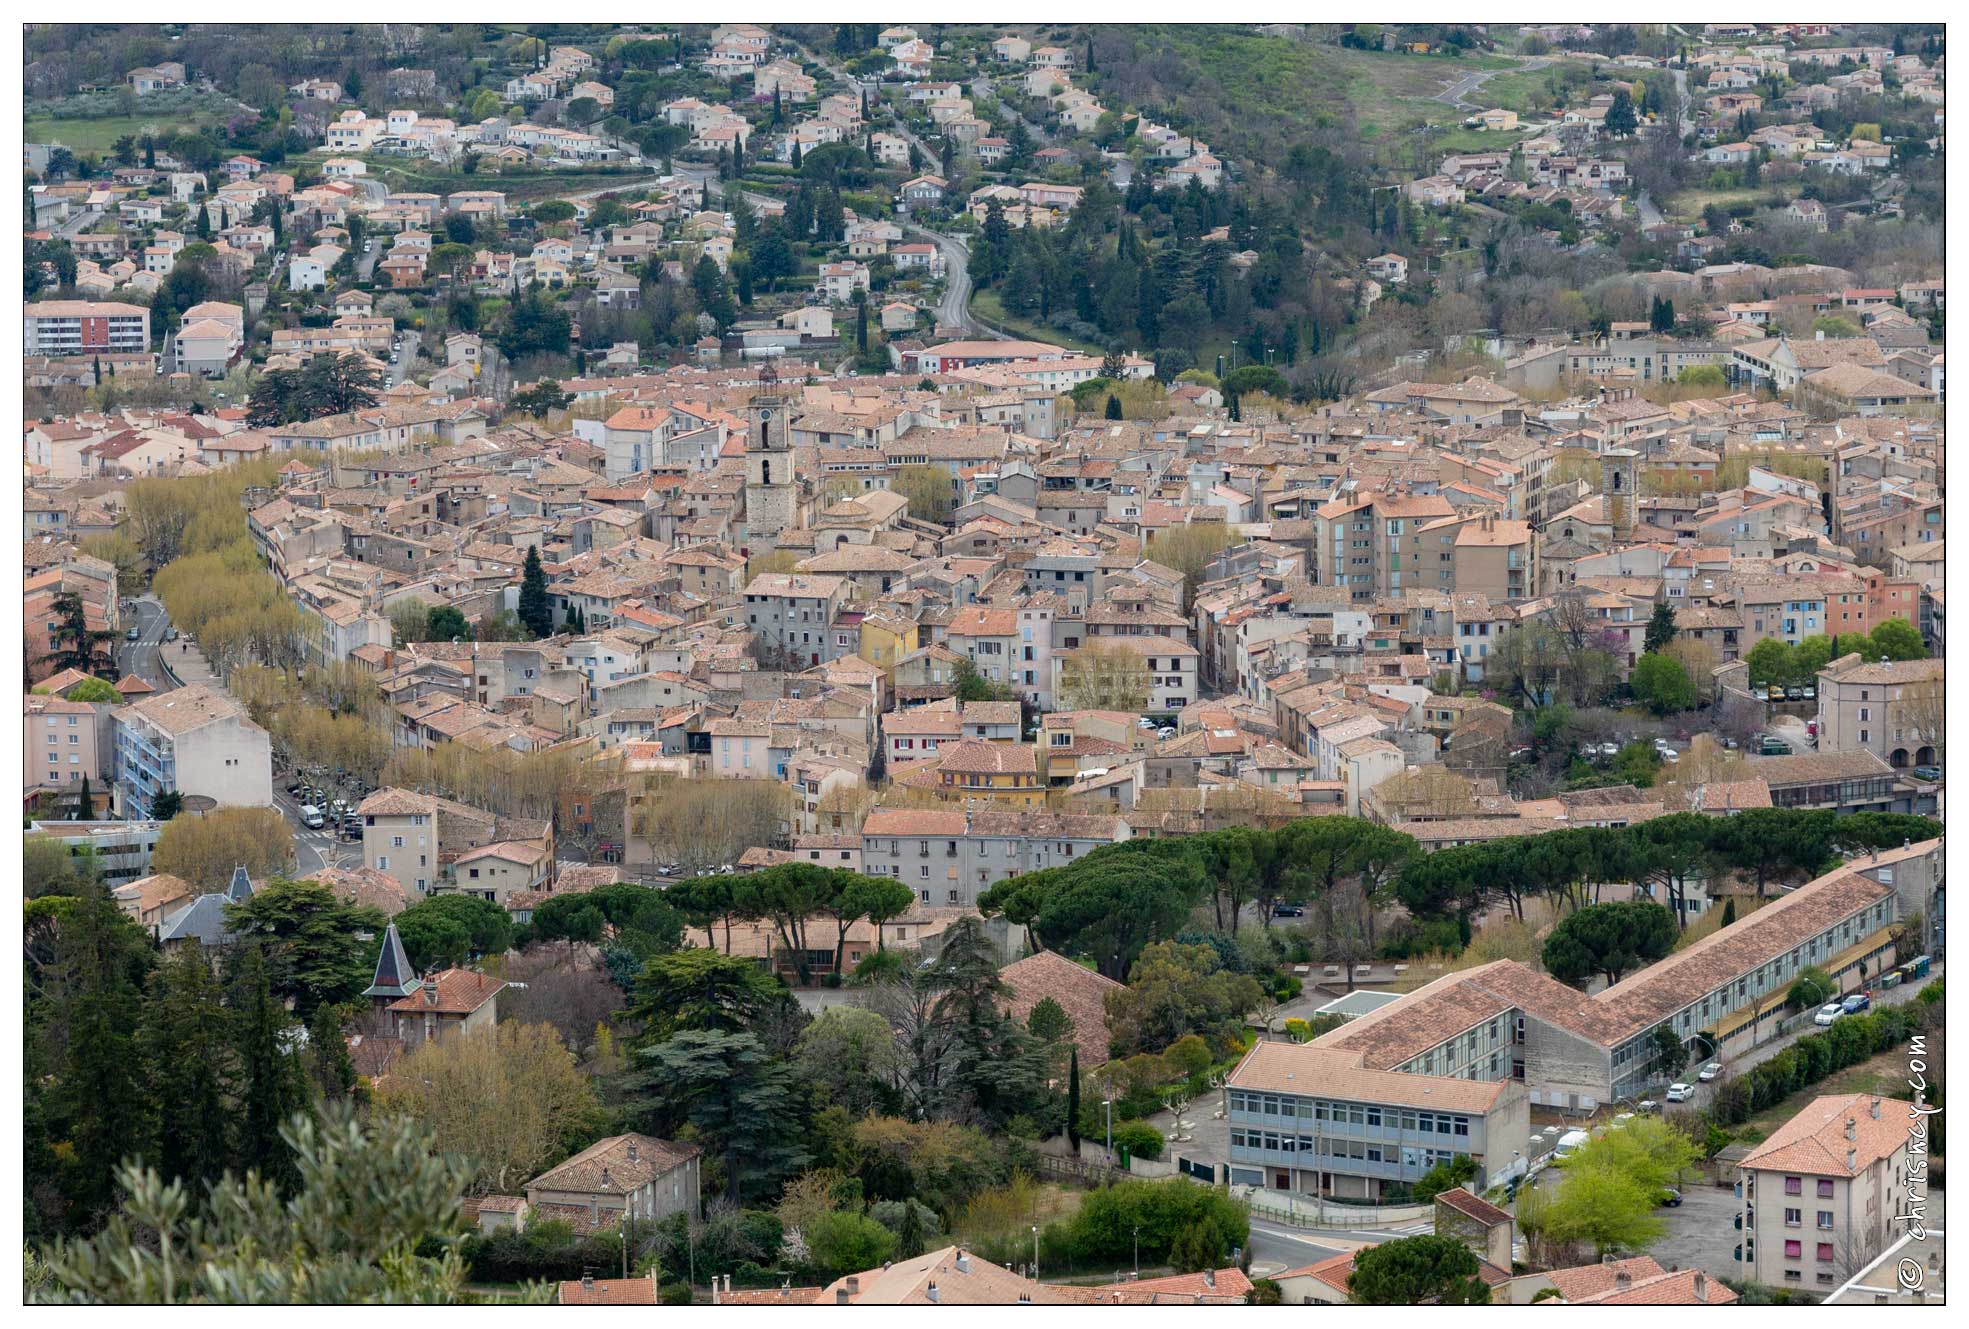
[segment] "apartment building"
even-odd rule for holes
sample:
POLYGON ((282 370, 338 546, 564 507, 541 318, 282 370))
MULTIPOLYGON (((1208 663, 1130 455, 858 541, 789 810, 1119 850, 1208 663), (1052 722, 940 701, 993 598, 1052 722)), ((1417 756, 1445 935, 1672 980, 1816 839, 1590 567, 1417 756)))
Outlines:
POLYGON ((33 791, 39 789, 72 792, 86 779, 97 790, 104 786, 100 744, 107 723, 95 705, 54 696, 30 694, 24 695, 24 790, 33 791))
MULTIPOLYGON (((838 650, 830 627, 851 596, 853 583, 845 577, 825 575, 761 574, 748 583, 744 591, 746 622, 769 652, 792 664, 803 667, 818 665, 855 652, 852 647, 838 650)), ((851 639, 858 642, 858 629, 851 639)))
POLYGON ((144 353, 150 350, 149 309, 125 303, 70 300, 30 302, 24 306, 24 355, 71 356, 144 353))
POLYGON ((1821 1095, 1757 1146, 1740 1161, 1742 1276, 1766 1286, 1827 1293, 1866 1268, 1905 1229, 1898 1223, 1911 1173, 1926 1178, 1925 1129, 1911 1102, 1865 1094, 1821 1095))
POLYGON ((1062 814, 1034 811, 935 810, 911 808, 880 808, 869 814, 862 827, 860 841, 862 869, 869 876, 887 876, 915 888, 922 904, 944 907, 973 907, 980 892, 1000 880, 1027 872, 1070 864, 1101 846, 1128 840, 1132 832, 1120 816, 1062 814))
POLYGON ((1894 770, 1937 764, 1944 728, 1943 681, 1943 660, 1868 661, 1856 652, 1828 664, 1818 675, 1819 750, 1823 753, 1866 751, 1883 760, 1894 770))
POLYGON ((157 796, 165 792, 212 797, 219 805, 272 806, 271 738, 232 697, 205 686, 192 686, 161 693, 113 711, 116 792, 120 809, 146 818, 157 796))
POLYGON ((1345 588, 1356 602, 1413 588, 1452 589, 1453 561, 1443 562, 1442 551, 1424 531, 1431 523, 1454 514, 1454 507, 1443 496, 1371 492, 1333 500, 1316 509, 1313 518, 1315 550, 1314 584, 1345 588))
POLYGON ((1523 1084, 1509 1078, 1478 1079, 1436 1074, 1409 1074, 1367 1069, 1363 1052, 1260 1040, 1225 1081, 1225 1108, 1230 1129, 1227 1156, 1229 1181, 1284 1192, 1373 1202, 1390 1183, 1411 1185, 1437 1164, 1465 1155, 1477 1163, 1476 1190, 1519 1169, 1530 1132, 1530 1099, 1523 1084))

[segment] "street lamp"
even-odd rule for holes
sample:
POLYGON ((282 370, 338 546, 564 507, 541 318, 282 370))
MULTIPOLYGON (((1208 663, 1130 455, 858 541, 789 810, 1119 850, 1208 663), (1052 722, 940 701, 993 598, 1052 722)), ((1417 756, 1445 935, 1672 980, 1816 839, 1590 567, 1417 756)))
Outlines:
POLYGON ((1134 1258, 1133 1265, 1135 1277, 1139 1278, 1139 1243, 1140 1225, 1135 1225, 1133 1229, 1134 1245, 1134 1258))
POLYGON ((1111 1097, 1102 1099, 1106 1117, 1106 1161, 1110 1167, 1113 1163, 1112 1120, 1112 1109, 1113 1101, 1111 1097))
POLYGON ((1032 1266, 1034 1283, 1038 1281, 1039 1275, 1039 1227, 1033 1223, 1031 1230, 1033 1241, 1033 1259, 1032 1266))

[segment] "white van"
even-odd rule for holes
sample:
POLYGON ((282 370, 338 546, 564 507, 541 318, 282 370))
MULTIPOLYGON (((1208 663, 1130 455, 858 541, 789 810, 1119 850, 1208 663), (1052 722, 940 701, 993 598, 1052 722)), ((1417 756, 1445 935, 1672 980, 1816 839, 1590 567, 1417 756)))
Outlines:
POLYGON ((1589 1133, 1583 1130, 1571 1130, 1561 1136, 1554 1150, 1554 1157, 1565 1158, 1585 1145, 1590 1139, 1589 1133))
POLYGON ((321 809, 313 805, 303 805, 300 809, 300 814, 303 824, 310 829, 321 829, 324 825, 324 817, 321 809))

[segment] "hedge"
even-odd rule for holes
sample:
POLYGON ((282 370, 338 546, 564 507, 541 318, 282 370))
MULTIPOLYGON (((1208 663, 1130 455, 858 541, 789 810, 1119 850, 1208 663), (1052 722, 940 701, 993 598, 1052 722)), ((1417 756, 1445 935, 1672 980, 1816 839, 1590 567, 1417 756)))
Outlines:
POLYGON ((1903 1006, 1879 1008, 1866 1015, 1840 1018, 1823 1032, 1806 1036, 1743 1075, 1720 1085, 1711 1109, 1712 1117, 1723 1125, 1736 1125, 1835 1073, 1902 1044, 1921 1026, 1919 1014, 1903 1006))

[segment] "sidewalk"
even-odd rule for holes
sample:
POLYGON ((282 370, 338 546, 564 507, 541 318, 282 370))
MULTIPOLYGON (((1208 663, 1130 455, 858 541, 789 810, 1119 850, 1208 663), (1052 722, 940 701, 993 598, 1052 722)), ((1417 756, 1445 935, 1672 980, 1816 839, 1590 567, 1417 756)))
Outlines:
POLYGON ((204 685, 223 692, 224 686, 196 644, 182 635, 178 641, 160 643, 157 648, 160 670, 165 677, 159 681, 172 687, 204 685))

